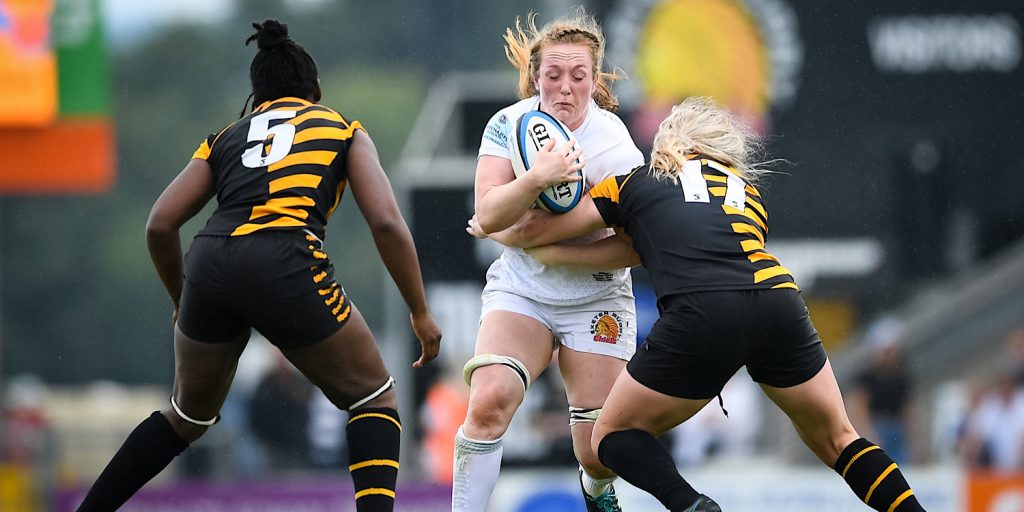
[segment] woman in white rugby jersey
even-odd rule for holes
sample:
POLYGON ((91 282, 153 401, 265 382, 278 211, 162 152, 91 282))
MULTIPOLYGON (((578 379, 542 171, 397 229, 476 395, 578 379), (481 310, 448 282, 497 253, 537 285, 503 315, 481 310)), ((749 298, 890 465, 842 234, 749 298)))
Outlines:
MULTIPOLYGON (((588 511, 620 511, 612 484, 615 474, 600 464, 589 443, 594 423, 615 379, 636 349, 636 318, 628 262, 632 261, 629 246, 614 239, 604 246, 623 249, 623 269, 603 272, 543 266, 518 248, 507 248, 488 270, 474 358, 465 364, 465 377, 471 388, 468 416, 456 436, 452 511, 484 511, 499 474, 503 437, 531 382, 547 369, 555 349, 566 390, 575 455, 580 464, 581 485, 588 511)), ((568 17, 537 28, 534 13, 504 34, 506 58, 519 70, 518 93, 522 100, 495 113, 485 128, 480 147, 475 182, 476 215, 484 229, 501 243, 502 231, 515 223, 524 207, 534 202, 540 190, 528 179, 516 180, 510 158, 510 138, 518 118, 525 112, 538 109, 551 114, 568 126, 582 151, 587 189, 610 175, 624 174, 643 163, 643 157, 620 119, 613 112, 619 107, 609 88, 616 75, 601 71, 606 41, 596 20, 581 8, 568 17)), ((613 231, 602 229, 585 238, 584 242, 614 236, 613 231)))

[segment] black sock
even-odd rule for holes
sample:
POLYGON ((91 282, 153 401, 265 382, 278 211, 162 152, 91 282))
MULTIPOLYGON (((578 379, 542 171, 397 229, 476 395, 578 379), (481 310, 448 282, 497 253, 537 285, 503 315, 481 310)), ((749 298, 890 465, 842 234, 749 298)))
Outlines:
POLYGON ((349 468, 355 488, 356 508, 359 512, 392 511, 394 506, 395 490, 399 464, 399 455, 401 431, 401 422, 396 410, 389 408, 363 408, 353 412, 346 429, 346 434, 349 451, 349 468))
POLYGON ((152 414, 134 429, 116 453, 95 482, 78 508, 78 512, 106 512, 116 510, 146 483, 164 469, 174 458, 188 447, 188 443, 179 437, 165 417, 158 411, 152 414))
POLYGON ((654 496, 669 510, 683 510, 692 505, 700 495, 680 475, 671 456, 664 446, 648 433, 640 430, 631 429, 611 433, 602 440, 598 448, 598 457, 603 464, 628 482, 654 496))
POLYGON ((870 507, 879 511, 904 512, 924 511, 914 495, 913 491, 895 463, 882 449, 861 437, 845 448, 838 458, 834 468, 844 479, 857 496, 870 507))

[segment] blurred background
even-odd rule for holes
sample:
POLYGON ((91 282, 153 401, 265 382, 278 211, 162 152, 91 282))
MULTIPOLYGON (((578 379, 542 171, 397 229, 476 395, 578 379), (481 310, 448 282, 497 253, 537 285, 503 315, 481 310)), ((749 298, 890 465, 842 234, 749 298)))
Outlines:
MULTIPOLYGON (((602 22, 608 39, 607 65, 629 78, 616 84, 622 118, 643 150, 671 105, 690 95, 712 96, 767 136, 770 155, 780 159, 763 193, 773 218, 768 248, 793 271, 828 350, 856 427, 900 461, 924 506, 931 511, 1023 511, 1024 507, 1024 77, 1022 70, 1024 3, 1014 0, 900 0, 856 2, 801 0, 647 0, 462 2, 451 0, 176 0, 0 0, 0 511, 71 511, 132 427, 168 400, 173 372, 170 303, 150 264, 143 231, 150 206, 204 138, 237 118, 249 91, 248 66, 256 49, 243 45, 252 21, 278 17, 319 63, 325 104, 364 124, 373 138, 415 237, 431 302, 445 332, 441 356, 426 369, 410 369, 418 353, 405 308, 381 263, 353 200, 344 200, 326 239, 339 279, 369 321, 399 386, 405 431, 398 510, 448 510, 453 432, 464 418, 467 392, 460 366, 472 354, 484 271, 500 249, 463 233, 471 211, 475 157, 484 124, 495 111, 515 100, 516 75, 503 56, 501 35, 517 18, 535 10, 542 24, 582 4, 602 22)), ((220 422, 129 503, 123 510, 353 510, 343 434, 344 418, 257 333, 248 346, 220 422)), ((664 438, 690 482, 731 510, 866 510, 836 475, 812 458, 786 420, 741 371, 722 394, 730 416, 712 406, 664 438)), ((555 370, 535 384, 506 437, 505 464, 492 504, 493 511, 581 511, 563 391, 555 370)), ((657 316, 647 276, 637 268, 635 282, 642 335, 657 316)), ((618 485, 624 510, 658 510, 656 502, 623 482, 618 485)), ((185 226, 184 238, 197 232, 212 209, 185 226)))

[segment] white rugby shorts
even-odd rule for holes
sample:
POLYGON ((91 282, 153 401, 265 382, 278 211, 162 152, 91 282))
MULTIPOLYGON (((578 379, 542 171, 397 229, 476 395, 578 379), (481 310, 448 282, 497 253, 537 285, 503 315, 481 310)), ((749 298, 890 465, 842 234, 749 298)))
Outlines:
POLYGON ((623 297, 602 300, 579 305, 560 306, 543 304, 509 292, 492 290, 485 290, 482 295, 481 319, 491 311, 507 311, 527 316, 540 322, 550 330, 558 343, 578 352, 601 354, 628 361, 635 353, 637 333, 635 303, 631 298, 623 297))

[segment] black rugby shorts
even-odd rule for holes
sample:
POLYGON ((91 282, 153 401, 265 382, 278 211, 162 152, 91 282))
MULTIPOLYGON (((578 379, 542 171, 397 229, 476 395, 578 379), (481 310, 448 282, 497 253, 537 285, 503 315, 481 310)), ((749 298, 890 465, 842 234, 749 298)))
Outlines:
POLYGON ((805 303, 796 289, 693 292, 670 297, 662 301, 663 310, 643 345, 627 365, 630 375, 646 387, 667 395, 691 399, 708 399, 718 395, 728 380, 745 364, 754 381, 774 387, 790 387, 807 381, 822 369, 827 358, 817 332, 811 323, 805 303))
POLYGON ((179 311, 178 328, 189 337, 199 341, 214 343, 232 341, 253 327, 275 345, 287 348, 306 346, 325 339, 343 326, 351 315, 351 305, 342 288, 334 279, 334 269, 319 240, 303 231, 295 230, 277 230, 235 237, 201 236, 195 238, 185 258, 184 285, 179 311))

